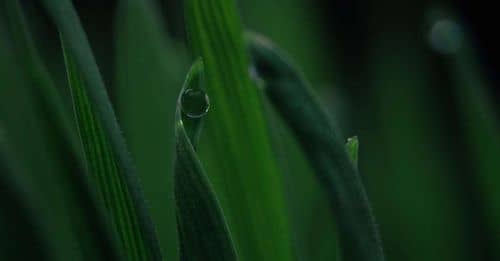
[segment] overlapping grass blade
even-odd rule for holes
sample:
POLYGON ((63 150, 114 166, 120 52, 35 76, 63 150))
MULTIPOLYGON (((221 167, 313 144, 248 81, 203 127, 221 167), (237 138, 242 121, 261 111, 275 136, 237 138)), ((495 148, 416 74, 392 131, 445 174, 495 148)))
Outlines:
MULTIPOLYGON (((261 95, 265 104, 267 121, 272 138, 272 143, 280 170, 283 174, 288 211, 290 219, 290 223, 291 237, 293 245, 293 252, 295 260, 328 260, 333 261, 338 260, 338 253, 337 248, 331 246, 337 245, 335 218, 332 212, 326 196, 314 174, 313 170, 293 133, 288 128, 287 124, 273 107, 270 101, 266 99, 264 89, 261 89, 262 93, 261 95)), ((264 85, 263 81, 254 74, 260 87, 264 85)))
MULTIPOLYGON (((195 261, 199 260, 214 261, 233 261, 237 260, 236 254, 227 225, 215 194, 195 151, 197 140, 201 125, 202 118, 192 118, 182 112, 182 97, 187 90, 199 90, 203 75, 203 63, 199 59, 193 66, 188 74, 185 84, 179 96, 176 114, 175 128, 176 144, 175 172, 174 176, 175 196, 180 248, 180 261, 195 261)), ((205 102, 204 97, 200 97, 200 102, 205 102)))
POLYGON ((39 131, 43 133, 55 154, 60 158, 56 164, 61 166, 61 171, 52 171, 51 176, 56 179, 55 183, 61 186, 59 189, 60 193, 65 195, 64 199, 68 218, 72 224, 73 231, 77 236, 79 243, 86 257, 95 260, 116 260, 120 257, 115 246, 115 241, 107 226, 101 206, 97 204, 96 196, 84 170, 84 164, 78 150, 77 140, 68 114, 65 109, 61 98, 37 51, 19 2, 14 0, 8 0, 4 2, 9 24, 9 32, 16 44, 15 49, 23 68, 26 72, 30 89, 29 93, 33 96, 35 102, 33 106, 39 109, 39 117, 47 120, 40 121, 42 125, 39 131))
POLYGON ((186 0, 185 4, 186 12, 185 17, 191 50, 194 56, 203 58, 206 78, 206 90, 211 99, 211 112, 207 115, 206 128, 201 137, 200 158, 205 162, 205 167, 219 199, 233 237, 236 250, 243 261, 264 260, 282 261, 292 259, 291 245, 282 182, 273 153, 258 90, 249 78, 249 57, 245 46, 241 23, 239 19, 234 0, 186 0))
MULTIPOLYGON (((121 242, 123 250, 131 260, 161 260, 158 253, 154 253, 156 245, 148 245, 147 236, 142 223, 140 211, 146 211, 137 207, 138 202, 133 199, 132 190, 124 175, 124 167, 120 166, 112 146, 108 140, 101 124, 98 120, 94 107, 90 103, 84 81, 76 66, 75 62, 69 52, 63 47, 67 69, 69 83, 71 90, 74 104, 74 108, 85 155, 88 171, 96 181, 97 189, 105 207, 108 211, 111 222, 121 242)), ((140 185, 136 182, 135 186, 140 185)))
POLYGON ((239 3, 241 10, 244 24, 249 28, 262 34, 271 39, 291 56, 299 64, 307 64, 306 68, 301 68, 304 74, 310 78, 315 80, 313 87, 320 87, 315 85, 317 83, 330 83, 338 80, 335 74, 337 68, 333 68, 338 61, 330 58, 337 56, 338 51, 335 44, 328 37, 332 32, 332 28, 320 21, 321 16, 317 9, 317 4, 308 0, 276 0, 272 1, 262 0, 240 0, 239 3), (278 9, 280 15, 275 15, 278 9), (282 30, 285 26, 288 30, 282 30))
POLYGON ((118 4, 116 14, 116 75, 115 94, 117 99, 116 110, 118 117, 142 182, 145 196, 148 201, 152 218, 158 233, 158 237, 166 260, 177 260, 177 237, 173 195, 173 179, 174 131, 173 125, 174 120, 177 94, 181 88, 185 72, 188 68, 186 48, 167 35, 166 30, 162 24, 164 19, 153 1, 145 0, 121 0, 118 4))
POLYGON ((161 254, 152 224, 147 212, 140 185, 122 137, 102 80, 84 32, 72 4, 68 1, 45 0, 43 3, 50 16, 59 29, 64 47, 64 54, 76 117, 88 169, 97 184, 99 194, 103 201, 109 218, 120 241, 123 253, 131 260, 161 260, 161 254))
POLYGON ((336 129, 316 99, 301 75, 279 51, 266 40, 254 35, 249 35, 250 49, 257 71, 266 83, 266 92, 278 111, 289 125, 301 144, 320 182, 326 190, 332 206, 338 219, 338 227, 342 257, 346 260, 384 260, 380 239, 378 233, 365 191, 357 171, 350 159, 343 144, 337 136, 336 129))
POLYGON ((36 53, 35 50, 25 50, 29 44, 29 36, 19 7, 10 2, 5 2, 7 9, 0 8, 0 12, 10 11, 9 15, 0 15, 0 30, 5 37, 0 38, 0 54, 3 58, 0 63, 0 78, 4 84, 0 89, 0 123, 5 131, 10 148, 8 158, 16 161, 15 178, 23 194, 29 194, 26 203, 35 208, 34 213, 38 228, 49 236, 44 236, 42 245, 50 247, 51 260, 82 260, 86 259, 99 260, 117 260, 117 256, 102 216, 89 188, 78 157, 74 154, 73 148, 65 135, 70 135, 56 122, 61 113, 53 113, 58 104, 51 104, 58 99, 48 100, 44 93, 52 86, 37 86, 48 82, 37 81, 39 76, 33 66, 36 53), (5 24, 8 31, 3 31, 3 18, 9 21, 5 24))
POLYGON ((65 110, 61 96, 58 92, 36 49, 18 0, 7 0, 2 4, 9 23, 10 35, 16 43, 15 47, 21 63, 26 71, 28 72, 35 96, 41 105, 47 110, 48 118, 55 127, 53 128, 61 131, 59 138, 63 138, 64 140, 71 148, 76 150, 76 138, 73 133, 69 115, 65 110))
MULTIPOLYGON (((435 92, 442 87, 434 84, 432 64, 426 55, 427 49, 423 42, 413 41, 411 37, 419 37, 418 29, 411 30, 403 29, 391 23, 380 27, 373 40, 373 46, 370 50, 366 75, 367 93, 360 92, 355 104, 364 122, 359 128, 359 135, 363 137, 364 150, 369 157, 364 158, 364 178, 374 206, 378 211, 377 216, 387 251, 399 249, 387 254, 388 258, 400 260, 417 261, 466 260, 464 253, 464 238, 449 231, 460 232, 463 227, 461 212, 462 208, 454 196, 454 187, 456 179, 455 163, 446 160, 449 155, 441 152, 450 150, 450 144, 444 138, 450 134, 443 120, 449 117, 442 109, 443 102, 435 92), (400 41, 390 41, 385 27, 390 27, 394 34, 400 41), (391 211, 382 210, 390 204, 391 211), (402 241, 409 243, 401 245, 402 241), (404 220, 404 224, 398 223, 404 220)), ((405 18, 410 13, 409 9, 401 13, 405 18)), ((382 8, 377 15, 385 15, 382 8)), ((414 25, 410 28, 420 28, 420 24, 414 25)))

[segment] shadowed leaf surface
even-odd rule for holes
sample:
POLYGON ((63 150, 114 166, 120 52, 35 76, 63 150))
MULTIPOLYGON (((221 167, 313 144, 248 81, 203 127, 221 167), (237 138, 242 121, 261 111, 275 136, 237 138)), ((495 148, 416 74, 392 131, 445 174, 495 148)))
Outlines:
POLYGON ((257 89, 249 77, 249 59, 243 37, 242 27, 237 13, 235 0, 189 0, 184 2, 186 12, 185 16, 190 46, 193 56, 203 58, 206 80, 206 90, 211 100, 211 111, 206 117, 206 128, 200 140, 200 155, 222 207, 235 243, 235 247, 240 258, 245 261, 262 260, 270 260, 279 261, 292 259, 290 236, 282 181, 272 150, 270 139, 257 89))
MULTIPOLYGON (((184 103, 183 98, 187 91, 202 91, 199 85, 203 80, 203 64, 199 59, 190 70, 183 88, 180 93, 177 107, 175 127, 176 141, 175 178, 174 176, 176 206, 180 245, 180 257, 182 261, 195 261, 199 260, 216 261, 236 261, 237 259, 233 244, 223 214, 211 185, 195 152, 197 137, 201 127, 201 121, 203 116, 194 118, 183 112, 184 103)), ((209 106, 204 97, 200 97, 201 108, 200 113, 206 114, 205 105, 209 106)))

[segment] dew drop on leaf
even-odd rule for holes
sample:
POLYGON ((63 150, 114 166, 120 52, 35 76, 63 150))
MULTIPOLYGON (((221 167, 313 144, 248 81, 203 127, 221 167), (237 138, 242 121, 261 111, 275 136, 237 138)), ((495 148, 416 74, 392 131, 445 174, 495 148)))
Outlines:
POLYGON ((181 108, 183 113, 187 116, 191 118, 199 118, 204 116, 208 112, 210 105, 208 96, 205 91, 198 89, 186 89, 182 95, 181 100, 181 108))

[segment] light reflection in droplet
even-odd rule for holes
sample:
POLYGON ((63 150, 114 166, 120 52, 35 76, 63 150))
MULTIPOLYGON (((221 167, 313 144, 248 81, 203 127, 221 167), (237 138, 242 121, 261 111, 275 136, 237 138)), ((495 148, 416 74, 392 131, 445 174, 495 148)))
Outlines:
POLYGON ((434 23, 429 33, 429 42, 432 48, 436 51, 443 54, 452 54, 457 52, 461 48, 463 41, 463 33, 462 29, 460 25, 454 21, 450 19, 441 19, 434 23))
POLYGON ((183 113, 187 116, 191 118, 199 118, 204 116, 209 110, 210 105, 209 98, 205 91, 197 89, 186 89, 182 95, 181 100, 181 108, 183 113))

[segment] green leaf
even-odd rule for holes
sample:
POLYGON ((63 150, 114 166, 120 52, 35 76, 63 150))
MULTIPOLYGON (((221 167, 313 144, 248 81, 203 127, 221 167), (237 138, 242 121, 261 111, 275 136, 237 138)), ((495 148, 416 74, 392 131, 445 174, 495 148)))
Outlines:
POLYGON ((186 48, 181 46, 165 33, 166 29, 162 25, 164 18, 159 16, 157 7, 148 0, 121 0, 117 6, 116 17, 116 77, 115 94, 117 99, 116 110, 132 155, 135 160, 153 221, 158 232, 158 237, 166 260, 178 260, 177 235, 173 196, 173 180, 174 134, 173 124, 175 115, 176 99, 189 65, 186 48))
POLYGON ((185 0, 187 30, 192 54, 203 59, 206 78, 206 89, 211 101, 211 112, 206 117, 206 128, 199 140, 201 144, 199 155, 202 160, 219 199, 233 237, 238 255, 243 261, 266 260, 280 261, 292 259, 291 243, 282 181, 272 149, 269 135, 258 90, 249 77, 249 58, 246 48, 242 29, 234 0, 185 0))
MULTIPOLYGON (((94 179, 100 195, 109 214, 112 224, 120 239, 123 249, 131 260, 148 260, 152 259, 161 260, 160 253, 155 252, 156 241, 154 245, 147 245, 151 242, 146 241, 148 236, 144 230, 141 218, 141 211, 145 211, 144 205, 139 209, 137 204, 145 204, 133 198, 134 189, 124 175, 135 175, 135 173, 124 171, 131 171, 130 166, 119 166, 124 162, 119 162, 115 151, 106 136, 105 132, 98 119, 94 108, 90 103, 84 81, 76 66, 75 62, 71 55, 63 47, 69 82, 74 104, 74 108, 85 155, 88 170, 94 179)), ((133 186, 139 186, 138 181, 134 181, 133 186)))
POLYGON ((317 9, 317 5, 308 0, 275 0, 271 1, 263 0, 239 0, 244 23, 250 30, 258 32, 273 40, 279 46, 283 49, 299 64, 307 64, 306 68, 301 68, 305 74, 312 79, 316 79, 313 83, 313 88, 320 87, 315 84, 330 83, 339 79, 335 73, 339 71, 333 66, 340 61, 330 58, 340 56, 337 46, 337 38, 334 42, 329 39, 332 29, 328 24, 323 23, 317 9), (275 15, 278 9, 280 15, 275 15), (282 29, 286 26, 286 30, 282 29))
POLYGON ((341 140, 337 135, 336 128, 323 109, 298 70, 293 67, 286 57, 267 40, 254 35, 250 35, 250 49, 257 71, 266 83, 266 93, 273 104, 295 134, 307 156, 321 184, 326 191, 333 209, 338 219, 338 227, 342 257, 346 260, 385 260, 379 236, 369 204, 367 196, 358 173, 351 161, 341 140))
MULTIPOLYGON (((491 83, 483 73, 475 51, 471 47, 470 39, 465 36, 462 47, 450 61, 451 81, 455 85, 454 94, 457 100, 457 107, 465 138, 465 148, 458 153, 467 153, 466 158, 472 163, 473 169, 472 175, 480 193, 478 194, 483 210, 473 214, 485 218, 486 228, 491 236, 480 235, 484 238, 489 238, 493 259, 500 259, 500 251, 494 247, 500 244, 500 202, 500 192, 498 188, 500 181, 500 162, 497 157, 500 153, 500 119, 494 108, 494 103, 489 95, 488 90, 492 90, 491 83)), ((475 184, 466 184, 470 187, 475 184)))
POLYGON ((122 251, 131 260, 161 260, 161 253, 152 223, 148 215, 140 186, 139 181, 128 153, 111 105, 107 96, 103 81, 76 13, 71 3, 67 0, 61 1, 47 0, 42 2, 50 16, 59 29, 64 47, 63 49, 77 122, 86 160, 88 170, 94 180, 115 232, 120 240, 122 251))
POLYGON ((199 59, 191 68, 179 97, 177 106, 175 127, 176 145, 175 174, 174 179, 175 197, 180 245, 180 256, 182 261, 195 261, 199 260, 216 261, 233 261, 237 259, 233 244, 223 214, 209 180, 195 151, 198 136, 201 126, 201 121, 208 108, 209 104, 204 91, 199 87, 203 79, 203 63, 199 59), (199 110, 189 110, 199 112, 199 117, 188 116, 185 112, 188 105, 192 109, 194 104, 199 110), (194 92, 195 96, 189 94, 194 92))
MULTIPOLYGON (((276 152, 280 169, 284 173, 283 178, 285 186, 288 210, 291 222, 291 230, 294 253, 296 260, 338 260, 338 249, 331 246, 336 246, 338 241, 336 235, 335 217, 331 210, 328 200, 315 175, 307 159, 298 142, 286 124, 268 100, 265 100, 269 128, 272 135, 273 147, 276 152)), ((264 97, 264 90, 262 89, 264 97)))
POLYGON ((36 49, 25 18, 18 0, 6 0, 3 4, 5 9, 5 13, 8 19, 10 35, 16 44, 15 47, 23 67, 27 72, 32 84, 32 90, 37 100, 47 111, 48 120, 54 125, 54 129, 58 130, 61 138, 72 147, 73 150, 76 150, 76 138, 73 134, 73 126, 69 120, 70 118, 65 109, 62 98, 43 63, 36 49))
MULTIPOLYGON (((435 81, 446 77, 434 67, 435 61, 429 57, 429 47, 422 41, 415 41, 411 38, 421 35, 418 30, 422 25, 422 21, 405 20, 413 30, 403 29, 393 23, 382 24, 374 33, 373 44, 367 59, 366 72, 362 77, 371 91, 362 89, 354 104, 363 122, 359 127, 357 132, 363 140, 365 154, 370 156, 363 159, 364 180, 375 208, 383 237, 388 259, 413 261, 468 260, 465 248, 469 236, 463 237, 465 206, 458 196, 463 193, 458 186, 457 173, 462 171, 457 165, 456 158, 451 157, 456 136, 449 135, 452 128, 449 124, 450 112, 443 109, 443 99, 449 98, 446 91, 439 97, 437 90, 450 83, 435 81), (386 28, 390 28, 392 36, 388 37, 386 28), (395 36, 402 41, 391 41, 395 36), (386 206, 391 206, 391 210, 386 210, 386 206)), ((401 18, 408 17, 414 9, 401 2, 398 7, 402 7, 401 18)), ((376 14, 381 17, 388 14, 381 8, 376 14)))
MULTIPOLYGON (((12 170, 12 179, 25 200, 28 210, 17 214, 19 219, 30 219, 23 215, 32 214, 38 230, 44 234, 43 241, 39 243, 40 247, 47 248, 46 252, 50 252, 50 260, 118 260, 118 255, 112 238, 103 219, 102 211, 96 203, 92 187, 90 187, 74 145, 71 137, 72 129, 65 126, 65 113, 60 111, 61 105, 56 92, 42 62, 39 58, 20 7, 17 1, 8 0, 1 4, 6 8, 0 8, 0 12, 5 11, 5 15, 0 15, 0 31, 2 27, 2 18, 7 18, 7 32, 1 32, 5 36, 0 39, 2 62, 0 62, 0 77, 5 84, 1 89, 0 127, 4 127, 11 148, 8 163, 14 159, 17 164, 12 170)), ((18 251, 18 259, 22 259, 23 252, 18 251)), ((13 227, 14 231, 22 231, 13 227)))
MULTIPOLYGON (((51 179, 60 194, 57 196, 64 195, 64 214, 71 223, 72 231, 76 236, 83 258, 95 260, 118 260, 120 256, 115 246, 115 241, 107 226, 101 207, 97 204, 96 195, 87 178, 76 142, 76 137, 61 98, 37 51, 19 2, 14 0, 9 0, 4 2, 9 24, 9 34, 16 44, 14 48, 19 59, 18 60, 27 76, 29 86, 28 95, 33 96, 34 103, 39 117, 42 118, 38 132, 42 133, 50 152, 54 154, 54 164, 58 169, 53 169, 48 170, 51 179)), ((60 243, 64 239, 59 238, 53 233, 54 241, 60 243)), ((41 175, 42 169, 37 169, 37 176, 41 175)))

